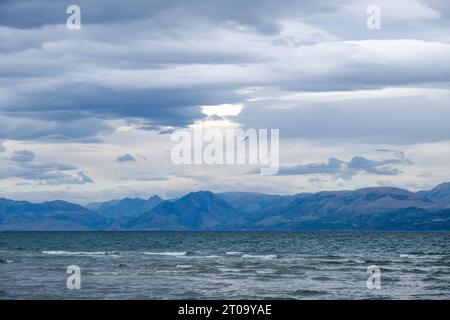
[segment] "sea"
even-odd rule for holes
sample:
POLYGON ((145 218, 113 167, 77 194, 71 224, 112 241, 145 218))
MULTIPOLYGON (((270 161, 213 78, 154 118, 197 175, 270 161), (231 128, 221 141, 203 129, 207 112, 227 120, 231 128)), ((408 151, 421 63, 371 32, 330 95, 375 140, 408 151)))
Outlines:
POLYGON ((0 232, 0 299, 320 299, 450 299, 450 232, 221 232, 0 232))

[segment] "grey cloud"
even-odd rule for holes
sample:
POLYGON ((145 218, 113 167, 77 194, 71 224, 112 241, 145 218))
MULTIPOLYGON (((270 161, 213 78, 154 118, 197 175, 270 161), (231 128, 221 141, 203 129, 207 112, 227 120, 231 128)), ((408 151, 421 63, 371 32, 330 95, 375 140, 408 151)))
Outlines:
POLYGON ((115 160, 118 162, 135 162, 136 160, 133 156, 129 154, 125 154, 125 155, 120 156, 115 160))
MULTIPOLYGON (((217 0, 213 1, 195 0, 176 0, 172 1, 158 0, 141 1, 137 0, 129 0, 125 3, 119 0, 79 0, 75 2, 82 8, 82 23, 88 26, 93 24, 109 26, 118 25, 122 26, 146 19, 154 20, 154 27, 145 31, 151 32, 155 29, 164 30, 190 26, 200 21, 204 24, 223 24, 232 22, 258 32, 272 34, 280 31, 279 21, 293 17, 335 32, 339 37, 358 39, 375 37, 374 32, 365 27, 365 9, 374 1, 334 1, 318 0, 314 1, 298 0, 259 0, 258 5, 237 0, 217 0)), ((383 29, 377 32, 376 36, 403 38, 411 37, 411 32, 428 41, 435 33, 436 26, 440 27, 443 34, 448 28, 449 7, 446 0, 409 0, 416 9, 413 14, 406 3, 401 10, 391 5, 382 12, 390 14, 383 15, 383 29), (441 19, 428 19, 421 14, 431 10, 441 15, 441 19), (408 20, 408 13, 412 18, 408 20)), ((69 0, 54 1, 46 0, 2 0, 0 4, 0 23, 6 26, 16 28, 35 28, 58 24, 63 25, 67 17, 65 11, 67 6, 74 3, 69 0)), ((384 8, 389 2, 383 2, 384 8)))
POLYGON ((14 153, 10 160, 12 160, 16 162, 29 162, 34 160, 35 159, 35 155, 32 151, 26 150, 22 150, 18 151, 14 151, 14 153))
POLYGON ((81 171, 79 172, 78 173, 78 177, 81 179, 79 179, 81 183, 81 184, 88 183, 94 183, 93 179, 88 176, 85 172, 81 171))
POLYGON ((348 163, 348 167, 350 170, 354 170, 358 172, 363 172, 370 173, 378 175, 398 175, 402 173, 399 169, 391 167, 388 165, 397 164, 405 164, 401 160, 395 159, 391 159, 379 161, 372 160, 362 157, 358 156, 352 158, 350 162, 348 163))
POLYGON ((17 116, 12 112, 2 116, 0 110, 0 121, 2 124, 0 127, 0 139, 33 140, 42 140, 58 142, 69 142, 74 141, 94 143, 100 141, 99 139, 92 137, 98 133, 111 133, 114 129, 105 119, 95 118, 95 117, 79 119, 75 118, 71 119, 56 112, 54 112, 52 116, 36 111, 25 113, 21 113, 17 116))
POLYGON ((80 170, 74 178, 74 176, 64 175, 65 174, 59 175, 55 175, 55 177, 46 181, 40 182, 40 184, 45 185, 76 185, 89 184, 94 183, 93 179, 88 176, 85 172, 81 171, 80 170))
POLYGON ((413 163, 410 159, 406 158, 405 154, 403 151, 392 149, 378 149, 375 151, 379 152, 390 153, 394 154, 397 158, 402 159, 403 159, 404 163, 407 164, 413 164, 413 163))
POLYGON ((163 134, 173 134, 171 133, 175 132, 176 129, 174 128, 168 128, 166 129, 161 130, 160 129, 159 134, 165 135, 163 134))
POLYGON ((43 120, 57 120, 64 122, 70 119, 84 122, 86 117, 91 118, 96 115, 106 118, 144 118, 162 125, 170 125, 183 126, 190 123, 195 119, 204 117, 199 105, 214 104, 224 101, 236 101, 231 95, 225 98, 225 92, 214 94, 210 91, 203 92, 191 89, 181 89, 176 90, 160 89, 133 90, 129 89, 118 90, 97 88, 93 87, 67 84, 61 87, 57 87, 50 91, 31 93, 25 101, 9 105, 4 105, 2 109, 7 114, 14 115, 18 113, 31 115, 35 118, 43 120))
POLYGON ((191 89, 175 88, 171 89, 137 90, 126 89, 118 90, 74 85, 75 86, 66 85, 45 91, 31 93, 25 98, 5 104, 0 104, 0 119, 2 114, 7 118, 15 118, 0 129, 0 138, 63 140, 80 140, 92 137, 101 132, 106 133, 111 132, 112 128, 108 124, 107 120, 141 118, 154 125, 184 127, 205 116, 201 111, 200 105, 210 105, 240 101, 242 97, 227 90, 221 90, 202 88, 191 89), (25 123, 30 124, 25 126, 14 124, 25 123))
POLYGON ((207 120, 214 121, 218 121, 225 120, 225 118, 221 116, 214 114, 210 116, 208 116, 207 120))
POLYGON ((2 165, 0 168, 0 180, 2 179, 17 178, 38 183, 39 184, 51 185, 74 184, 80 184, 93 183, 93 181, 87 174, 79 170, 75 176, 71 173, 79 168, 73 165, 54 162, 50 162, 38 161, 34 153, 29 150, 20 150, 18 151, 14 151, 12 157, 0 159, 2 161, 2 165))
POLYGON ((2 153, 6 151, 6 149, 1 141, 0 142, 0 153, 2 153))
MULTIPOLYGON (((107 120, 120 119, 128 121, 139 118, 150 126, 185 127, 204 117, 200 106, 230 103, 245 103, 248 96, 236 93, 242 88, 257 86, 309 91, 352 90, 399 85, 447 84, 450 80, 450 45, 428 41, 397 40, 384 32, 381 41, 344 41, 331 34, 334 29, 329 26, 329 13, 338 14, 340 19, 347 17, 345 1, 283 1, 262 0, 256 5, 235 0, 199 1, 130 1, 126 3, 118 0, 78 1, 82 9, 83 29, 73 32, 65 30, 66 8, 70 1, 1 1, 0 6, 0 25, 0 41, 4 44, 0 50, 0 122, 0 139, 70 141, 92 142, 100 134, 114 131, 107 120), (290 28, 283 24, 286 20, 300 23, 300 29, 290 28), (11 124, 2 118, 14 119, 11 124)), ((364 127, 357 124, 366 121, 367 114, 345 112, 335 105, 328 111, 307 109, 297 114, 292 111, 280 111, 274 118, 272 109, 258 108, 256 115, 244 113, 235 119, 247 127, 269 127, 266 122, 271 121, 289 136, 336 137, 346 138, 356 136, 376 140, 382 134, 402 140, 410 138, 413 142, 439 139, 443 132, 436 132, 444 117, 427 116, 433 118, 429 129, 427 121, 420 121, 424 100, 421 111, 408 113, 406 117, 417 116, 405 128, 389 121, 400 121, 401 116, 386 106, 381 106, 385 118, 393 114, 393 120, 364 127), (320 131, 317 120, 324 120, 326 129, 320 131), (335 124, 326 116, 333 113, 337 116, 335 124), (423 126, 411 135, 416 125, 423 126), (416 140, 416 135, 426 135, 416 140)), ((444 7, 439 0, 430 5, 440 10, 444 7)), ((374 38, 356 36, 354 40, 374 38)), ((448 24, 447 14, 441 17, 448 24)), ((418 102, 413 102, 413 109, 418 107, 418 102)))
POLYGON ((418 93, 407 97, 365 98, 345 99, 341 101, 326 100, 318 102, 304 101, 285 101, 281 99, 264 102, 250 102, 235 121, 243 123, 245 128, 280 128, 280 136, 286 138, 299 138, 323 140, 344 140, 378 144, 382 143, 398 145, 450 140, 450 128, 446 119, 450 119, 450 110, 448 106, 449 92, 431 97, 418 93))
POLYGON ((326 163, 314 163, 289 167, 281 167, 279 170, 278 175, 310 175, 314 174, 323 175, 328 175, 334 177, 338 177, 346 179, 350 179, 354 176, 361 173, 388 176, 399 175, 403 172, 394 166, 399 165, 404 166, 411 165, 412 161, 403 155, 392 159, 374 160, 359 156, 355 156, 348 162, 334 158, 330 158, 326 163))
POLYGON ((139 129, 147 131, 155 131, 159 133, 160 134, 169 134, 173 133, 176 129, 177 128, 166 127, 155 125, 147 124, 145 125, 140 127, 139 129))
POLYGON ((163 127, 159 126, 150 124, 146 124, 138 128, 141 130, 150 131, 158 131, 158 132, 163 129, 161 128, 163 127))
POLYGON ((279 169, 278 175, 297 175, 320 174, 335 174, 340 172, 344 169, 345 162, 340 160, 336 158, 331 158, 325 163, 313 163, 305 165, 301 165, 290 167, 283 167, 279 169))
MULTIPOLYGON (((200 0, 191 0, 187 1, 179 0, 174 1, 154 0, 145 1, 133 0, 128 0, 126 4, 119 0, 98 0, 94 2, 87 0, 79 0, 75 3, 82 8, 82 22, 89 24, 96 24, 123 23, 149 18, 156 20, 164 27, 168 27, 180 21, 186 21, 192 22, 200 19, 218 22, 235 21, 251 27, 263 32, 277 32, 275 18, 280 18, 289 14, 304 15, 318 11, 326 6, 328 10, 333 8, 324 1, 299 1, 280 0, 276 2, 269 0, 260 0, 257 5, 237 0, 217 0, 213 2, 200 0)), ((59 1, 43 0, 27 0, 15 1, 5 0, 0 3, 0 20, 3 25, 19 28, 33 28, 53 24, 65 24, 67 16, 66 9, 74 1, 66 0, 59 1)))

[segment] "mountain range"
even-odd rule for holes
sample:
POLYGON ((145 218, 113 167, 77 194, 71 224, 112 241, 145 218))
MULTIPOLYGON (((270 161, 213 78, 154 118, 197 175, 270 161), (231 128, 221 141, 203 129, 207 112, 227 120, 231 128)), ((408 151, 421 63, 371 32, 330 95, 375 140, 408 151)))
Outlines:
POLYGON ((59 200, 41 203, 0 199, 0 231, 77 231, 100 230, 190 230, 195 231, 208 230, 225 231, 229 230, 242 231, 257 230, 272 231, 341 230, 450 231, 450 183, 443 183, 428 191, 411 192, 403 189, 386 187, 365 188, 353 191, 326 191, 314 193, 301 193, 287 196, 245 192, 213 193, 209 191, 191 192, 180 198, 164 200, 157 196, 153 196, 148 199, 128 198, 91 204, 83 206, 59 200))

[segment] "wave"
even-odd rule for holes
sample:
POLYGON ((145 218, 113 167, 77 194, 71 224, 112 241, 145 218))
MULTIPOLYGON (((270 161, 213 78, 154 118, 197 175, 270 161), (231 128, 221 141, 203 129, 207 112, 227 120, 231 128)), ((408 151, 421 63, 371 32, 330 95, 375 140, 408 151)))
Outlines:
POLYGON ((239 251, 229 251, 225 253, 227 254, 225 255, 238 255, 243 253, 239 251))
POLYGON ((276 273, 276 270, 272 269, 260 269, 262 270, 257 270, 256 273, 259 274, 271 274, 276 273))
POLYGON ((274 254, 262 255, 257 255, 245 254, 241 256, 241 258, 256 259, 277 259, 278 257, 279 256, 274 254))
POLYGON ((111 256, 116 257, 120 254, 118 251, 114 251, 110 252, 106 251, 88 252, 80 251, 75 252, 71 251, 42 251, 43 254, 53 255, 68 256, 111 256))
POLYGON ((0 258, 0 263, 13 263, 14 261, 10 259, 6 259, 0 258))
POLYGON ((445 255, 433 254, 399 254, 400 258, 415 259, 444 259, 445 257, 445 255))
POLYGON ((192 273, 192 271, 190 270, 184 269, 180 269, 182 270, 156 270, 156 273, 167 274, 185 274, 192 273))
POLYGON ((233 268, 228 268, 224 267, 222 268, 218 268, 219 271, 227 273, 230 272, 241 272, 241 269, 233 268))
POLYGON ((208 255, 204 256, 191 256, 191 258, 204 259, 213 259, 220 258, 220 256, 216 255, 208 255))
POLYGON ((94 273, 90 273, 88 274, 97 275, 108 275, 117 276, 121 274, 118 272, 92 272, 94 273))
POLYGON ((145 255, 153 255, 170 256, 183 256, 187 255, 187 251, 184 251, 180 252, 141 252, 145 255))

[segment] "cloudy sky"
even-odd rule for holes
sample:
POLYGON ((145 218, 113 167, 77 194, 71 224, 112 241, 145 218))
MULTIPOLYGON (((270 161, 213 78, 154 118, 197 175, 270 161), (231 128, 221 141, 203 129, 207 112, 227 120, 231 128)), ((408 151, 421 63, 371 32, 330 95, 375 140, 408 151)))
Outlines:
POLYGON ((83 203, 127 196, 147 197, 153 194, 170 197, 197 190, 228 191, 253 191, 286 194, 322 190, 351 189, 369 186, 395 186, 413 190, 426 189, 450 179, 450 5, 447 0, 396 0, 346 1, 262 0, 257 2, 233 0, 124 1, 120 0, 70 1, 35 0, 2 0, 0 6, 0 197, 38 201, 58 198, 83 203), (178 165, 171 163, 172 131, 198 127, 207 128, 280 129, 280 170, 277 176, 260 176, 251 165, 178 165), (66 7, 76 3, 81 9, 81 30, 68 30, 66 7), (371 30, 366 26, 368 5, 377 5, 381 10, 381 30, 371 30))

